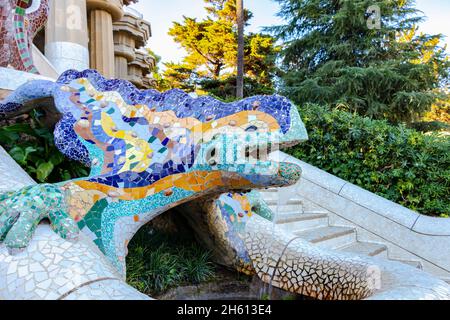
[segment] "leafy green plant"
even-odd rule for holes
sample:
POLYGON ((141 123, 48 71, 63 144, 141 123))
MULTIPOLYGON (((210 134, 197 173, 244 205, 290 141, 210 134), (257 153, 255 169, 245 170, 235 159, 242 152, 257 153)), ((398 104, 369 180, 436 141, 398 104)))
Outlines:
POLYGON ((88 176, 88 168, 77 162, 69 160, 57 149, 55 145, 52 131, 39 123, 33 116, 26 122, 7 125, 0 127, 0 140, 1 144, 10 155, 32 178, 41 183, 54 183, 79 177, 88 176))
POLYGON ((127 282, 140 291, 150 295, 157 295, 165 291, 170 288, 186 284, 197 284, 215 279, 215 269, 211 259, 210 253, 195 243, 193 239, 178 238, 171 235, 167 235, 153 231, 150 227, 145 227, 135 235, 129 246, 129 253, 127 259, 127 282))
POLYGON ((338 110, 330 111, 328 108, 312 104, 308 104, 299 109, 309 133, 309 141, 301 145, 291 148, 287 152, 296 157, 350 182, 425 215, 446 217, 450 212, 450 138, 431 134, 426 134, 407 128, 403 125, 392 126, 386 121, 374 120, 338 110))

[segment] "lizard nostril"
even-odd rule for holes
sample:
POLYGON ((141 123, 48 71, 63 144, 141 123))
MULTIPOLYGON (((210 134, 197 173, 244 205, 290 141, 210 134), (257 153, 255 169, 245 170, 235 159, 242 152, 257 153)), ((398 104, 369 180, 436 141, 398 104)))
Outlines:
POLYGON ((216 159, 215 159, 217 152, 216 148, 212 148, 212 149, 208 151, 206 158, 207 163, 212 166, 215 166, 217 163, 216 159))
POLYGON ((245 149, 245 157, 248 158, 250 157, 250 148, 248 145, 245 149))

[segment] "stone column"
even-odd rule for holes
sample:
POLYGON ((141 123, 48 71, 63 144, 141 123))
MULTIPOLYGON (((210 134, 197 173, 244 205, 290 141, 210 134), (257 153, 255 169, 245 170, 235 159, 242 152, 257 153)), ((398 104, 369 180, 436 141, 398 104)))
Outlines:
POLYGON ((153 61, 149 61, 149 65, 145 65, 144 54, 138 49, 144 47, 147 41, 151 36, 151 27, 150 23, 144 20, 142 14, 128 7, 124 8, 125 13, 121 20, 114 23, 113 26, 115 50, 115 58, 116 78, 129 80, 139 88, 148 88, 149 86, 145 77, 150 71, 153 61))
POLYGON ((136 51, 136 59, 128 64, 128 77, 129 81, 139 88, 148 89, 151 85, 150 80, 147 76, 155 66, 155 59, 151 56, 141 51, 136 51))
POLYGON ((114 48, 113 31, 113 21, 120 20, 123 15, 122 6, 122 1, 118 0, 87 0, 87 8, 89 12, 89 36, 90 62, 91 68, 98 70, 101 74, 107 78, 113 78, 115 75, 114 48))
POLYGON ((88 34, 87 27, 87 21, 86 0, 50 0, 50 11, 46 28, 46 34, 45 55, 59 74, 69 69, 83 70, 89 68, 88 34))
MULTIPOLYGON (((136 56, 135 53, 135 40, 132 36, 131 38, 128 33, 123 31, 115 31, 114 34, 115 56, 115 74, 116 78, 121 79, 128 79, 128 63, 134 60, 136 56)), ((116 28, 116 26, 113 27, 116 28)))

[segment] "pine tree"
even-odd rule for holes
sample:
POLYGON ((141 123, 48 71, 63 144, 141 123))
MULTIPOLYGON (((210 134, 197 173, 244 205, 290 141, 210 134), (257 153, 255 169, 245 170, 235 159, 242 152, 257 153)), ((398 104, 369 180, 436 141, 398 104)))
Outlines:
POLYGON ((449 82, 449 61, 444 49, 439 45, 443 35, 417 34, 416 27, 423 19, 412 0, 275 0, 282 6, 278 15, 286 20, 286 25, 266 28, 285 43, 282 54, 283 76, 283 92, 299 104, 310 102, 326 104, 334 108, 341 108, 374 118, 384 118, 394 122, 413 121, 430 109, 438 97, 436 90, 449 82))
MULTIPOLYGON (((236 61, 237 53, 237 15, 236 0, 205 0, 208 15, 206 19, 199 21, 194 18, 184 17, 182 22, 174 22, 172 27, 169 31, 169 35, 186 50, 187 54, 181 63, 172 63, 166 64, 167 68, 163 75, 170 87, 179 87, 192 92, 199 87, 205 87, 208 92, 223 93, 220 97, 226 99, 236 95, 236 83, 234 88, 230 87, 230 79, 236 79, 237 69, 236 61), (230 90, 234 91, 230 97, 230 90)), ((249 88, 255 88, 255 83, 263 88, 256 88, 257 92, 270 92, 273 88, 273 75, 277 73, 276 58, 279 49, 274 38, 268 34, 252 33, 244 36, 244 65, 246 82, 249 88)), ((244 16, 246 25, 253 15, 250 11, 244 9, 244 16)), ((244 88, 245 94, 252 94, 248 88, 244 88)))

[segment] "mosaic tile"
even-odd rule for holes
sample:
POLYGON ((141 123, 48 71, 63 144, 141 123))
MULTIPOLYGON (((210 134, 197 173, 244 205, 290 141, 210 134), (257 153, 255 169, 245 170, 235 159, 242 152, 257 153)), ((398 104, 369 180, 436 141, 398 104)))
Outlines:
POLYGON ((33 63, 31 53, 31 46, 35 35, 45 24, 47 20, 49 8, 48 0, 5 0, 0 3, 0 67, 6 67, 10 66, 15 69, 32 73, 39 73, 33 63), (27 13, 26 9, 30 6, 33 1, 36 9, 32 12, 27 13))

